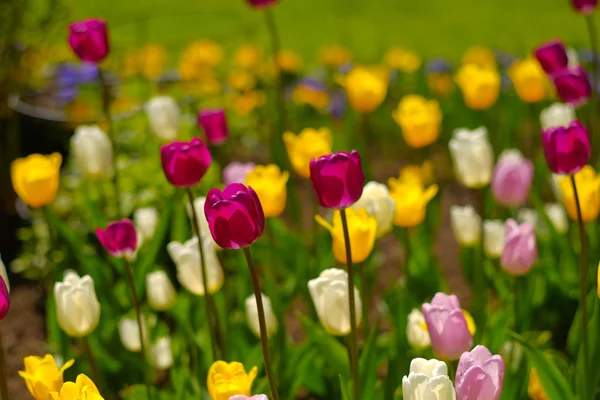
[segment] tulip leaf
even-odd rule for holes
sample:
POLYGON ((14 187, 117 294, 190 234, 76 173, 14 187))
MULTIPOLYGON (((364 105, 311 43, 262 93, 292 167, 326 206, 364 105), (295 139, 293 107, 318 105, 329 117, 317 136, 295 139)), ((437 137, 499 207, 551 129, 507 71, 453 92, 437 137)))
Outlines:
POLYGON ((350 394, 349 384, 344 376, 340 375, 338 375, 339 379, 342 396, 342 400, 352 400, 352 398, 350 394))
POLYGON ((377 339, 379 331, 379 322, 377 320, 370 333, 362 352, 360 356, 361 387, 362 391, 362 398, 369 399, 373 399, 373 392, 375 388, 375 384, 377 379, 377 339))
MULTIPOLYGON (((587 393, 592 394, 600 376, 600 369, 592 366, 595 361, 600 357, 600 346, 597 339, 600 332, 600 300, 593 290, 588 296, 588 305, 592 299, 592 308, 588 307, 588 316, 592 313, 588 323, 588 361, 591 365, 587 367, 588 372, 587 393)), ((577 361, 577 371, 582 371, 584 362, 583 351, 583 347, 579 346, 577 361)), ((583 375, 578 372, 576 382, 578 393, 583 393, 583 375)), ((573 325, 578 325, 577 334, 577 339, 579 339, 580 326, 580 310, 578 310, 573 325)))

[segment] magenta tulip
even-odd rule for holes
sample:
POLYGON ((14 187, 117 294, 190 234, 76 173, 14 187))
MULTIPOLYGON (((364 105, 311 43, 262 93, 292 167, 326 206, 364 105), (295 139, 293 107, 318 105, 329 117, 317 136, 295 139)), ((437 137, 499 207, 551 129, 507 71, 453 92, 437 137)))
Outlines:
POLYGON ((229 164, 224 168, 222 173, 223 177, 223 182, 226 186, 235 183, 245 183, 246 176, 255 168, 255 164, 250 162, 248 163, 243 163, 234 161, 229 164))
POLYGON ((447 295, 443 293, 437 293, 433 298, 431 302, 423 304, 422 311, 426 321, 431 341, 432 348, 437 356, 445 360, 455 360, 459 358, 462 353, 469 350, 472 345, 473 339, 462 311, 458 298, 454 295, 447 295))
POLYGON ((111 256, 118 257, 125 257, 133 254, 137 247, 137 233, 132 221, 128 219, 123 219, 120 221, 115 221, 110 223, 104 230, 100 228, 96 228, 96 234, 100 242, 104 248, 111 256))
POLYGON ((92 62, 97 63, 103 60, 107 55, 109 51, 108 30, 106 22, 99 19, 90 19, 86 20, 80 21, 71 24, 69 28, 69 43, 71 47, 80 60, 87 62, 92 62))
POLYGON ((161 158, 163 170, 168 181, 173 185, 179 187, 187 187, 195 185, 200 181, 207 171, 212 160, 209 150, 202 140, 193 137, 190 142, 175 142, 161 147, 161 158))
POLYGON ((505 239, 504 248, 501 257, 501 265, 504 270, 510 274, 516 276, 526 275, 536 262, 538 254, 534 226, 528 223, 524 223, 520 225, 513 219, 508 219, 505 224, 505 239))
POLYGON ((458 400, 498 400, 502 393, 505 368, 505 364, 503 358, 499 355, 492 355, 490 351, 484 346, 478 345, 471 351, 462 353, 456 372, 455 385, 458 400))
POLYGON ((349 153, 345 152, 339 152, 323 156, 317 159, 312 159, 310 163, 310 178, 321 205, 326 208, 335 208, 340 209, 348 207, 355 203, 359 199, 362 194, 365 178, 362 168, 362 164, 360 156, 358 152, 354 150, 349 153))
POLYGON ((266 8, 272 6, 276 4, 278 0, 247 0, 248 3, 253 7, 259 9, 266 8))
POLYGON ((206 109, 199 112, 197 120, 199 126, 204 130, 206 137, 208 143, 215 145, 220 144, 226 141, 228 134, 228 128, 225 113, 223 109, 206 109))
POLYGON ((567 68, 569 62, 566 49, 563 43, 558 40, 548 42, 539 47, 535 51, 535 56, 547 74, 551 75, 567 68))
POLYGON ((574 9, 578 12, 586 15, 591 13, 595 10, 596 6, 597 8, 598 0, 571 0, 571 3, 574 9))
POLYGON ((262 207, 257 195, 253 189, 240 183, 235 183, 227 186, 222 192, 216 188, 211 189, 207 195, 204 207, 205 214, 213 239, 220 247, 230 249, 239 249, 249 246, 261 236, 264 230, 265 218, 262 207))
POLYGON ((551 75, 557 93, 563 102, 576 106, 583 104, 589 99, 592 93, 592 86, 588 75, 584 68, 580 66, 576 67, 570 68, 559 71, 551 75))
POLYGON ((10 296, 8 288, 4 278, 0 277, 0 321, 4 319, 8 313, 10 306, 10 296))
POLYGON ((500 156, 494 170, 491 187, 494 196, 498 203, 508 207, 518 206, 523 204, 527 199, 533 179, 533 173, 534 167, 532 162, 524 157, 517 149, 504 151, 500 156))
POLYGON ((591 152, 589 137, 587 130, 579 121, 575 120, 569 125, 565 127, 561 126, 547 129, 542 131, 542 145, 546 162, 551 171, 558 174, 573 174, 582 169, 588 163, 591 152))

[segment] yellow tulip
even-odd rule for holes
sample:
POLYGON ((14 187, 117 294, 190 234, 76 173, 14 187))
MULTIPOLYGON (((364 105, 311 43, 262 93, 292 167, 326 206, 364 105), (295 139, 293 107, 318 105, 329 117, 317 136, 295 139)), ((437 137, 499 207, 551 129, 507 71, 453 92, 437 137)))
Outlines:
POLYGON ((324 110, 329 104, 329 96, 325 91, 310 85, 305 85, 301 84, 296 86, 292 94, 292 99, 294 103, 299 105, 303 105, 307 104, 318 110, 324 110))
POLYGON ((520 60, 512 64, 508 71, 508 75, 512 82, 519 97, 524 101, 530 103, 538 102, 542 100, 546 97, 548 81, 545 72, 537 60, 532 57, 520 60))
POLYGON ((192 80, 203 79, 205 71, 219 64, 223 56, 223 52, 220 46, 216 43, 209 40, 199 40, 190 44, 181 54, 178 64, 178 70, 182 79, 185 80, 192 80))
POLYGON ((258 165, 246 176, 245 185, 252 187, 257 194, 262 205, 265 217, 276 217, 280 215, 285 208, 287 197, 286 185, 290 174, 286 171, 282 172, 277 165, 271 164, 266 166, 258 165))
POLYGON ((493 50, 485 47, 475 46, 468 49, 465 53, 462 58, 462 64, 475 64, 483 67, 496 68, 496 56, 493 50))
POLYGON ((41 207, 47 205, 53 201, 59 188, 59 175, 62 157, 59 153, 54 153, 48 156, 39 154, 33 154, 23 158, 19 158, 13 161, 11 165, 11 176, 13 188, 19 197, 27 204, 32 207, 41 207))
POLYGON ((528 386, 528 395, 531 400, 547 400, 548 398, 546 394, 539 378, 536 370, 532 369, 530 374, 528 386))
POLYGON ((81 374, 77 376, 76 382, 65 382, 59 392, 52 392, 49 400, 104 400, 93 381, 84 374, 81 374))
MULTIPOLYGON (((593 167, 586 165, 584 168, 575 174, 575 178, 582 215, 583 220, 586 222, 594 221, 598 216, 600 209, 600 179, 593 167)), ((563 203, 570 218, 576 221, 578 217, 575 199, 570 177, 565 176, 559 179, 559 186, 561 190, 563 203)))
POLYGON ((237 49, 234 56, 234 65, 240 68, 250 70, 255 70, 259 67, 261 59, 262 54, 260 48, 255 45, 251 44, 246 44, 237 49))
POLYGON ((388 85, 389 77, 387 70, 380 68, 370 68, 359 66, 355 66, 341 82, 345 88, 350 106, 355 110, 362 113, 367 113, 372 111, 379 107, 386 97, 388 85))
POLYGON ((397 108, 392 115, 395 120, 401 127, 403 136, 408 145, 414 148, 420 148, 431 144, 437 139, 440 133, 441 129, 442 114, 437 100, 428 100, 421 96, 417 95, 407 95, 402 98, 397 108))
POLYGON ((19 375, 23 378, 29 391, 35 400, 48 400, 51 392, 55 392, 59 391, 63 385, 63 372, 74 364, 74 360, 68 360, 59 370, 52 355, 48 354, 43 357, 31 356, 24 358, 25 371, 19 371, 19 375))
POLYGON ((300 56, 296 53, 290 50, 281 50, 277 56, 277 63, 281 71, 293 73, 299 71, 302 67, 302 60, 300 56))
POLYGON ((311 128, 306 128, 297 135, 290 132, 284 132, 283 137, 284 143, 292 166, 299 175, 305 178, 310 178, 310 160, 328 154, 332 152, 332 138, 330 130, 326 128, 315 129, 311 128))
POLYGON ((469 108, 478 110, 490 108, 496 101, 498 97, 501 83, 501 77, 497 70, 489 67, 484 67, 474 64, 466 64, 461 67, 458 72, 456 77, 456 81, 462 92, 463 98, 466 104, 469 108))
POLYGON ((228 82, 231 87, 236 90, 241 91, 246 91, 250 90, 254 88, 256 84, 256 78, 252 74, 245 70, 241 69, 237 69, 230 72, 228 76, 228 82))
POLYGON ((420 165, 410 165, 403 167, 400 171, 398 181, 402 183, 413 183, 418 184, 424 186, 432 182, 434 178, 434 168, 433 164, 431 160, 426 160, 420 165))
POLYGON ((328 45, 322 47, 319 51, 318 57, 320 61, 323 65, 333 67, 338 67, 350 63, 352 60, 352 56, 351 52, 347 49, 341 46, 337 45, 328 45))
POLYGON ((401 227, 413 227, 418 225, 424 220, 426 213, 426 207, 429 202, 437 193, 438 189, 438 185, 432 185, 425 189, 424 186, 416 182, 407 181, 403 182, 398 179, 390 178, 388 182, 390 189, 390 193, 396 204, 394 220, 394 224, 401 227))
POLYGON ((420 67, 422 63, 421 57, 414 51, 397 48, 389 50, 384 57, 384 63, 391 69, 397 69, 403 72, 408 73, 413 73, 417 71, 420 67))
POLYGON ((232 107, 239 116, 243 117, 247 116, 255 109, 264 106, 266 96, 263 91, 254 90, 243 93, 237 94, 231 99, 232 107))
MULTIPOLYGON (((365 209, 356 210, 348 208, 346 210, 350 242, 352 253, 352 262, 357 263, 365 261, 372 251, 376 237, 377 225, 377 221, 374 217, 369 215, 365 209)), ((333 225, 326 221, 319 215, 315 216, 315 220, 322 226, 329 230, 333 239, 333 252, 337 261, 341 263, 346 263, 346 252, 344 235, 340 211, 336 210, 333 216, 333 225)))
POLYGON ((444 72, 433 72, 427 75, 427 82, 428 86, 432 93, 439 96, 446 96, 452 93, 454 86, 451 74, 444 72))
POLYGON ((258 371, 255 366, 246 374, 243 364, 236 362, 228 363, 224 361, 217 361, 212 364, 209 370, 207 378, 207 382, 208 390, 211 400, 226 400, 235 395, 240 395, 251 396, 251 387, 258 371))

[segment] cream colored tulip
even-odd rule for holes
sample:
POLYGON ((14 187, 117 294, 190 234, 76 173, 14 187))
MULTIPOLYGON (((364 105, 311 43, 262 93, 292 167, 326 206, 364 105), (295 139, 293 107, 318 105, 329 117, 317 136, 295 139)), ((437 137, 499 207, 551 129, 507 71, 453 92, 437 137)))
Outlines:
POLYGON ((418 350, 429 348, 431 345, 431 341, 425 319, 421 311, 414 308, 408 316, 408 321, 406 329, 406 333, 409 344, 414 348, 418 350))
POLYGON ((455 239, 462 247, 471 247, 476 245, 481 239, 481 218, 473 207, 474 206, 461 206, 453 205, 450 209, 451 224, 455 239))
POLYGON ((70 337, 82 337, 87 335, 94 331, 99 324, 101 308, 95 292, 93 279, 88 275, 81 277, 76 273, 72 271, 67 271, 63 282, 56 282, 54 288, 57 315, 57 319, 60 326, 70 337))
MULTIPOLYGON (((135 352, 141 352, 141 344, 139 328, 137 321, 138 320, 123 316, 119 322, 119 327, 118 327, 120 339, 123 345, 128 351, 135 352)), ((148 343, 148 329, 146 321, 142 316, 142 328, 144 339, 144 344, 148 343)))
POLYGON ((552 105, 542 110, 540 114, 540 121, 542 129, 548 129, 556 127, 562 127, 567 126, 576 119, 575 109, 572 105, 565 103, 553 103, 552 105))
POLYGON ((561 204, 555 203, 549 203, 544 205, 545 212, 550 220, 556 231, 557 232, 563 234, 567 232, 569 228, 569 224, 567 216, 564 208, 561 204))
MULTIPOLYGON (((212 241, 216 250, 222 250, 222 248, 215 243, 213 238, 211 234, 209 225, 204 212, 204 205, 207 197, 199 197, 194 200, 194 208, 199 221, 202 239, 210 238, 212 241)), ((193 218, 192 209, 192 205, 188 202, 186 209, 191 222, 193 218)))
POLYGON ((469 188, 480 188, 489 184, 492 176, 492 172, 494 161, 493 149, 488 139, 487 129, 484 126, 474 130, 470 130, 462 128, 454 131, 452 138, 449 143, 449 148, 452 159, 457 180, 463 185, 469 188))
POLYGON ((133 219, 137 232, 140 233, 146 243, 151 240, 154 235, 158 224, 159 218, 158 210, 153 207, 145 207, 139 209, 134 212, 133 219))
POLYGON ((167 274, 163 271, 155 271, 146 275, 146 280, 147 302, 152 309, 156 311, 167 311, 175 304, 176 298, 176 292, 167 274))
POLYGON ((409 375, 403 377, 402 384, 403 400, 456 400, 456 394, 451 380, 448 376, 447 365, 443 362, 436 359, 427 360, 422 358, 416 358, 411 361, 409 375))
POLYGON ((145 105, 145 111, 149 120, 150 127, 153 133, 163 142, 167 143, 177 139, 181 123, 181 112, 177 103, 172 97, 166 96, 160 96, 150 99, 145 105))
POLYGON ((356 210, 365 208, 368 214, 375 218, 377 221, 377 227, 376 236, 381 237, 391 231, 395 212, 395 202, 390 195, 390 192, 386 185, 372 181, 366 184, 362 194, 358 201, 350 207, 356 210))
POLYGON ((151 345, 149 350, 153 366, 160 370, 166 370, 170 368, 173 364, 173 354, 171 348, 171 337, 161 337, 152 345, 151 345))
POLYGON ((483 228, 484 252, 487 257, 494 258, 500 257, 504 248, 505 230, 505 223, 500 220, 485 220, 483 223, 483 228))
MULTIPOLYGON (((260 332, 258 310, 255 295, 250 295, 245 301, 245 305, 247 322, 252 332, 260 339, 260 332)), ((269 337, 278 331, 278 321, 273 311, 271 302, 268 297, 261 293, 265 317, 267 336, 269 337)))
POLYGON ((81 173, 88 179, 94 180, 101 179, 109 179, 113 174, 113 150, 111 140, 105 132, 96 125, 82 126, 77 127, 70 141, 73 156, 76 164, 81 173))

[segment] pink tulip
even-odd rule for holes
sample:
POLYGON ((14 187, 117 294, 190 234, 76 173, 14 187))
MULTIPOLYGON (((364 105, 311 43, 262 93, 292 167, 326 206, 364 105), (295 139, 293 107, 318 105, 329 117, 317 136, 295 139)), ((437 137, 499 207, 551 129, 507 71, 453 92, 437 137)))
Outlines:
POLYGON ((528 223, 524 223, 520 225, 513 219, 507 219, 505 226, 505 244, 501 258, 501 264, 503 269, 512 275, 518 276, 526 274, 532 267, 537 259, 537 247, 534 226, 528 223))
POLYGON ((326 208, 334 208, 339 209, 348 207, 355 203, 361 197, 365 180, 360 156, 358 152, 354 150, 350 153, 344 152, 340 152, 327 155, 311 160, 310 165, 310 178, 321 205, 326 208))
POLYGON ((533 179, 533 163, 527 159, 517 150, 508 150, 501 154, 494 170, 491 187, 494 196, 500 204, 510 207, 522 205, 527 199, 533 179))
POLYGON ((208 169, 212 160, 210 152, 204 142, 198 138, 192 138, 190 142, 175 142, 161 147, 161 160, 164 173, 169 182, 173 185, 179 187, 187 187, 195 185, 202 179, 208 169))
POLYGON ((588 131, 579 121, 575 120, 565 127, 561 126, 547 129, 542 131, 542 145, 547 165, 552 172, 559 174, 573 174, 582 169, 589 161, 591 150, 588 131))
POLYGON ((106 229, 97 228, 96 231, 97 237, 104 248, 111 256, 118 257, 124 257, 133 254, 137 247, 137 234, 134 225, 130 219, 123 219, 119 221, 110 222, 106 229))
POLYGON ((586 15, 591 13, 595 10, 596 6, 597 8, 598 0, 571 0, 571 3, 573 7, 576 11, 586 15))
POLYGON ((248 3, 253 7, 259 9, 266 8, 272 6, 276 4, 278 0, 247 0, 248 3))
POLYGON ((478 345, 472 351, 463 353, 460 358, 456 373, 455 383, 457 398, 459 400, 498 400, 502 394, 505 366, 504 361, 500 355, 492 355, 490 351, 484 346, 478 345))
POLYGON ((4 319, 8 313, 10 306, 10 296, 9 291, 4 278, 0 277, 0 321, 4 319))
POLYGON ((224 168, 222 173, 223 177, 223 182, 226 186, 235 183, 245 183, 246 176, 255 168, 255 164, 250 162, 248 163, 243 163, 235 161, 229 164, 224 168))
POLYGON ((97 63, 103 60, 107 55, 109 51, 108 31, 106 22, 99 19, 89 19, 72 23, 69 27, 69 44, 80 60, 87 62, 92 62, 97 63))
POLYGON ((197 120, 199 126, 204 130, 206 137, 208 143, 215 145, 223 143, 227 140, 228 132, 226 117, 223 109, 204 109, 199 112, 197 120))
POLYGON ((551 75, 557 93, 563 102, 576 106, 583 104, 591 97, 592 91, 592 86, 588 75, 584 68, 580 66, 561 70, 551 75))
POLYGON ((567 68, 569 62, 566 49, 563 43, 557 39, 543 44, 535 50, 535 56, 538 61, 546 73, 550 75, 563 70, 567 68))

